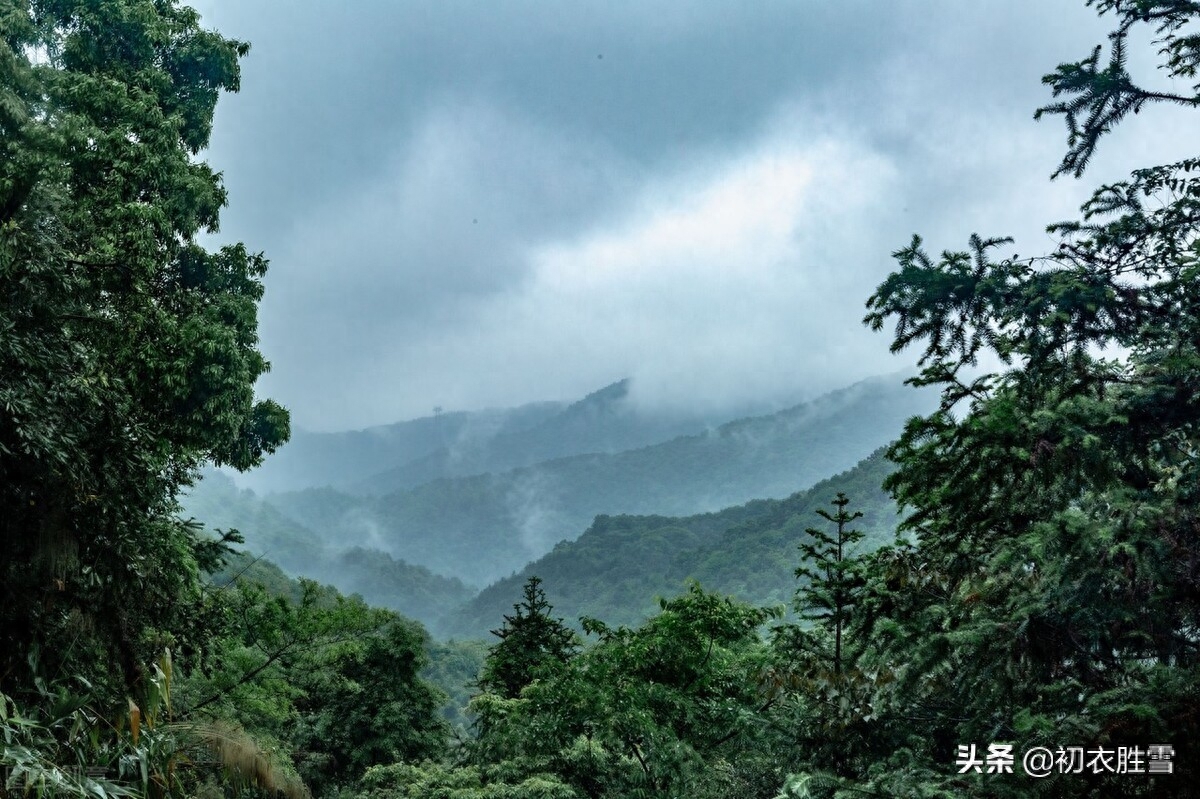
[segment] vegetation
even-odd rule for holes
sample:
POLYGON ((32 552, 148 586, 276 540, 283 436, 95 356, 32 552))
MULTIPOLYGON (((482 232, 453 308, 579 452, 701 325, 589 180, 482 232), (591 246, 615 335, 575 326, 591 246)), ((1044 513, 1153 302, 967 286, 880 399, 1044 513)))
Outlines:
POLYGON ((760 500, 712 513, 680 518, 655 516, 600 516, 576 541, 564 542, 517 573, 484 589, 443 624, 456 635, 484 637, 509 605, 523 582, 534 576, 540 577, 549 601, 572 623, 582 616, 604 619, 611 624, 637 625, 659 610, 658 597, 671 597, 687 591, 688 580, 696 580, 711 590, 760 606, 789 605, 795 588, 796 550, 815 514, 838 492, 851 496, 864 515, 860 523, 867 535, 862 548, 873 549, 893 541, 900 520, 895 504, 880 486, 895 467, 879 451, 852 469, 783 500, 760 500))
MULTIPOLYGON (((436 634, 444 632, 442 621, 450 611, 467 601, 475 593, 459 580, 434 574, 426 568, 409 564, 371 546, 372 537, 346 538, 336 547, 307 526, 285 515, 247 490, 238 490, 228 475, 209 470, 181 499, 184 515, 203 520, 211 528, 236 529, 244 538, 245 550, 282 567, 292 573, 336 585, 345 593, 359 595, 370 604, 387 608, 420 621, 436 634)), ((314 515, 309 523, 318 527, 322 519, 314 515)))
MULTIPOLYGON (((287 437, 287 413, 251 390, 266 364, 256 350, 255 309, 265 262, 238 245, 210 254, 194 242, 225 200, 217 177, 194 157, 205 145, 218 92, 236 88, 242 44, 199 29, 195 12, 161 0, 37 1, 0 7, 0 292, 0 543, 5 547, 0 614, 0 795, 111 797, 373 797, 377 799, 618 799, 683 795, 703 799, 1196 796, 1193 741, 1200 740, 1200 445, 1200 159, 1142 169, 1095 192, 1079 221, 1051 225, 1061 245, 1044 258, 997 258, 1003 239, 971 238, 969 251, 930 256, 918 238, 895 254, 899 265, 868 300, 868 325, 895 323, 893 349, 920 346, 922 370, 910 383, 939 390, 940 407, 910 421, 888 452, 808 492, 689 518, 601 517, 581 540, 542 561, 570 582, 592 576, 632 595, 661 574, 748 585, 773 580, 786 541, 793 617, 691 583, 630 623, 581 618, 582 638, 553 613, 553 581, 530 574, 490 646, 432 643, 419 623, 232 550, 237 531, 213 535, 180 518, 175 498, 206 461, 248 469, 287 437), (1033 747, 1142 748, 1142 773, 1119 773, 1115 758, 1037 779, 1023 772, 1019 754, 1033 747), (963 750, 1011 744, 1014 774, 982 773, 963 750), (457 728, 440 711, 448 697, 426 680, 459 681, 457 728), (1151 772, 1149 746, 1174 745, 1176 774, 1151 772), (1001 372, 968 377, 985 354, 1005 364, 1001 372), (880 482, 901 505, 900 538, 880 547, 898 517, 880 482), (599 570, 604 548, 617 568, 599 570)), ((1066 118, 1069 147, 1058 174, 1081 175, 1106 131, 1151 102, 1200 107, 1200 96, 1142 89, 1126 71, 1126 44, 1135 29, 1151 27, 1165 73, 1179 85, 1200 73, 1200 4, 1183 0, 1092 0, 1115 23, 1107 64, 1100 50, 1045 77, 1057 101, 1037 112, 1066 118)), ((683 443, 686 452, 730 455, 722 444, 683 443)), ((738 438, 735 425, 709 439, 738 438)))
POLYGON ((237 534, 215 539, 179 516, 175 498, 205 463, 249 469, 288 438, 288 415, 278 404, 254 398, 253 383, 268 367, 257 349, 256 311, 267 261, 238 244, 208 253, 195 239, 215 230, 225 195, 218 175, 195 157, 206 145, 219 92, 237 89, 244 44, 201 29, 195 11, 167 2, 116 0, 102 3, 34 0, 0 7, 0 345, 0 658, 0 759, 6 792, 92 796, 191 796, 203 791, 305 794, 302 778, 317 787, 336 769, 433 754, 443 739, 439 695, 416 677, 424 661, 424 633, 399 617, 306 583, 294 601, 246 584, 217 589, 201 577, 218 568, 237 534), (334 734, 353 706, 353 730, 334 734), (359 701, 365 684, 373 703, 359 701))
POLYGON ((540 586, 540 579, 532 576, 524 585, 522 601, 514 605, 514 616, 504 616, 504 626, 492 633, 499 639, 488 654, 478 684, 482 690, 510 699, 518 697, 523 689, 534 681, 551 674, 571 659, 578 647, 576 636, 561 620, 550 616, 551 608, 540 586))
POLYGON ((851 466, 891 440, 911 414, 927 412, 937 405, 933 393, 908 390, 898 381, 881 377, 772 415, 734 421, 702 434, 681 437, 651 446, 610 454, 586 454, 552 460, 505 472, 435 480, 374 499, 355 498, 326 488, 270 496, 267 500, 291 518, 308 523, 319 518, 322 534, 332 540, 358 540, 370 529, 397 558, 482 586, 508 576, 550 551, 559 541, 575 539, 598 515, 635 514, 685 515, 714 510, 766 496, 783 497, 851 466))
POLYGON ((139 691, 165 641, 189 648, 187 609, 195 600, 197 568, 212 557, 213 547, 173 516, 175 495, 205 460, 248 469, 287 438, 288 416, 277 404, 253 400, 253 382, 268 367, 256 348, 256 307, 267 262, 237 244, 209 254, 194 242, 198 232, 215 229, 224 194, 218 175, 192 157, 207 143, 217 94, 238 88, 238 58, 247 46, 199 29, 195 12, 142 0, 102 3, 51 2, 6 4, 0 57, 2 154, 0 161, 0 331, 0 540, 6 553, 0 581, 0 675, 20 699, 31 699, 32 680, 79 673, 108 697, 139 691), (37 674, 30 674, 27 658, 38 652, 37 674))

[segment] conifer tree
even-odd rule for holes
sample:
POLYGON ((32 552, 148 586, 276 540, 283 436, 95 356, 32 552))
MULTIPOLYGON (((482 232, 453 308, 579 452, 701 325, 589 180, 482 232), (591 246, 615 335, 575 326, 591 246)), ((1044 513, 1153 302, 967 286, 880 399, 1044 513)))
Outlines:
POLYGON ((552 607, 546 599, 539 577, 531 576, 524 585, 522 601, 514 604, 514 615, 504 615, 505 625, 491 633, 500 639, 489 652, 479 682, 480 688, 507 698, 515 698, 520 695, 522 689, 541 676, 549 673, 555 666, 566 663, 578 650, 578 636, 560 620, 551 616, 552 607))
POLYGON ((840 491, 831 503, 837 510, 832 513, 822 508, 815 511, 823 518, 837 526, 833 535, 817 528, 805 528, 812 541, 799 544, 803 557, 802 565, 795 570, 796 577, 808 580, 796 592, 796 611, 801 618, 817 623, 833 633, 834 645, 831 659, 834 674, 840 676, 843 672, 843 637, 855 606, 857 593, 864 584, 862 558, 849 556, 849 548, 863 538, 863 532, 846 527, 864 514, 858 510, 850 514, 845 508, 851 501, 840 491))
MULTIPOLYGON (((954 745, 1007 741, 1020 751, 1030 746, 1120 747, 1152 740, 1176 743, 1176 763, 1195 759, 1186 742, 1200 740, 1200 638, 1200 544, 1200 240, 1200 158, 1136 169, 1127 180, 1101 186, 1083 206, 1081 220, 1050 225, 1060 244, 1051 254, 1034 258, 1000 256, 1005 239, 972 236, 968 250, 931 257, 918 238, 895 254, 900 266, 872 295, 866 321, 877 330, 894 321, 893 351, 920 344, 922 372, 913 384, 942 386, 943 401, 937 413, 912 420, 888 455, 901 466, 886 484, 911 512, 904 523, 919 543, 880 564, 880 584, 889 586, 875 609, 890 605, 877 661, 896 667, 901 677, 889 690, 891 747, 907 756, 856 788, 897 793, 919 783, 924 791, 1023 796, 1188 795, 1188 781, 1154 777, 1134 784, 1113 773, 1058 775, 1037 782, 986 783, 953 773, 954 745), (1005 364, 1001 372, 968 377, 985 353, 1005 364), (910 733, 913 718, 922 720, 923 735, 910 733)), ((1106 65, 1100 48, 1044 77, 1056 100, 1037 112, 1065 116, 1069 148, 1056 174, 1082 175, 1104 135, 1129 114, 1155 103, 1200 107, 1200 3, 1177 0, 1091 0, 1088 4, 1115 19, 1106 65), (1150 27, 1165 76, 1191 90, 1166 92, 1143 88, 1128 71, 1127 46, 1133 31, 1150 27)))

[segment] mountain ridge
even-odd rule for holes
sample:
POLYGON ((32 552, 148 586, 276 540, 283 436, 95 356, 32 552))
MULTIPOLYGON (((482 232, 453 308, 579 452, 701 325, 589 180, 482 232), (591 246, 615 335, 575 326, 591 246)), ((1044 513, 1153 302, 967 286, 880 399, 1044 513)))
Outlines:
POLYGON ((881 448, 853 467, 781 500, 758 500, 713 512, 684 517, 623 515, 598 517, 575 541, 565 541, 518 572, 489 585, 440 624, 454 636, 484 636, 521 593, 521 584, 536 575, 556 613, 577 628, 579 617, 592 616, 611 624, 638 624, 657 610, 657 600, 685 592, 688 580, 696 580, 706 588, 757 605, 789 605, 797 584, 794 572, 800 561, 799 544, 808 538, 805 529, 820 526, 817 508, 826 508, 839 491, 851 498, 851 509, 865 513, 856 525, 866 533, 863 549, 873 549, 893 540, 899 520, 896 505, 882 488, 883 479, 894 469, 881 448))
POLYGON ((616 453, 573 455, 499 473, 441 478, 374 498, 359 498, 337 491, 307 491, 268 495, 265 500, 298 521, 321 518, 325 536, 346 541, 371 540, 398 558, 482 586, 515 572, 550 550, 559 541, 577 538, 597 515, 648 514, 683 516, 741 504, 753 499, 786 496, 850 467, 898 435, 908 417, 931 410, 936 401, 932 394, 900 385, 896 375, 864 381, 770 415, 732 421, 702 433, 616 453))

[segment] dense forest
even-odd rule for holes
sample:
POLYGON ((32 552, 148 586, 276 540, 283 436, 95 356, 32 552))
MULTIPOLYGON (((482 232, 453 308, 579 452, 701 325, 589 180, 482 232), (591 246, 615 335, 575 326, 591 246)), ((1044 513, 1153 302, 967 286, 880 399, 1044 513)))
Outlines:
MULTIPOLYGON (((367 797, 371 799, 510 799, 1200 796, 1194 769, 1200 710, 1200 158, 1143 167, 1096 189, 1075 220, 1050 224, 1051 252, 1008 258, 1009 239, 972 235, 965 249, 932 254, 918 236, 894 253, 896 268, 866 300, 865 323, 921 357, 910 395, 932 396, 874 455, 853 416, 820 415, 786 491, 764 485, 720 508, 617 509, 544 541, 532 564, 482 573, 482 592, 432 563, 359 545, 331 551, 328 523, 364 497, 325 488, 309 514, 274 505, 215 477, 191 514, 180 503, 209 467, 251 471, 289 439, 288 410, 254 392, 268 365, 259 348, 258 313, 268 261, 241 243, 205 249, 227 199, 221 176, 203 160, 220 94, 238 90, 247 44, 203 28, 197 13, 174 0, 32 0, 0 3, 0 560, 0 797, 367 797), (344 589, 324 584, 321 569, 356 580, 344 589), (416 615, 462 639, 434 640, 416 615)), ((461 474, 442 450, 453 418, 391 430, 424 450, 400 465, 378 450, 353 480, 380 477, 382 519, 414 492, 477 484, 477 499, 458 493, 456 512, 489 511, 487 483, 553 463, 580 477, 571 490, 660 490, 652 475, 672 470, 672 453, 722 482, 743 479, 747 463, 724 445, 754 419, 701 434, 668 424, 608 427, 613 437, 587 438, 588 425, 530 434, 571 408, 538 404, 492 429, 461 474), (411 485, 418 461, 434 479, 411 485), (586 455, 560 449, 576 434, 586 455)), ((1034 115, 1066 121, 1066 151, 1055 175, 1079 178, 1125 118, 1156 104, 1182 114, 1200 105, 1200 3, 1189 0, 1087 0, 1111 27, 1110 42, 1044 77, 1049 99, 1034 115), (1129 48, 1148 46, 1164 79, 1148 89, 1128 72, 1129 48)), ((758 453, 797 455, 766 433, 758 453)), ((452 545, 473 558, 469 525, 452 545)))

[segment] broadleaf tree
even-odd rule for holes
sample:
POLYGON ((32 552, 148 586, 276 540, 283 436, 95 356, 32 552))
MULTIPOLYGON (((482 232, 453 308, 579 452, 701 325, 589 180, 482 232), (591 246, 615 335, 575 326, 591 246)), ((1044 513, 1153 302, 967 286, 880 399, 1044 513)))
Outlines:
POLYGON ((238 243, 207 251, 197 237, 216 230, 226 195, 219 175, 198 157, 209 141, 216 98, 239 87, 239 61, 249 46, 204 29, 195 10, 163 0, 11 0, 0 5, 0 297, 0 549, 0 683, 11 694, 29 695, 34 678, 84 677, 109 698, 143 690, 146 664, 170 642, 184 651, 203 635, 183 622, 197 595, 197 551, 205 546, 196 527, 177 520, 175 496, 205 461, 249 469, 287 438, 288 414, 276 403, 255 398, 254 382, 269 367, 258 349, 256 312, 267 261, 238 243))

